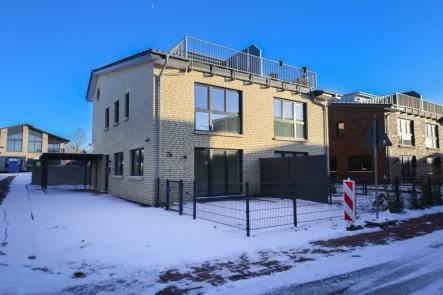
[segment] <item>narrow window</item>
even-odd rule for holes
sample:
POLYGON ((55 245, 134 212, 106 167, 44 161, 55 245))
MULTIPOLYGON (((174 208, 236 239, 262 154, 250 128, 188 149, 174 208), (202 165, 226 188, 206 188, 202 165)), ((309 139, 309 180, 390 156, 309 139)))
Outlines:
POLYGON ((137 149, 131 151, 131 156, 132 160, 131 167, 131 175, 138 176, 144 175, 143 174, 144 152, 144 149, 137 149))
POLYGON ((414 179, 416 175, 416 157, 414 156, 401 156, 400 159, 402 167, 402 177, 404 182, 412 182, 414 179))
POLYGON ((330 173, 331 172, 336 172, 338 168, 338 166, 337 157, 330 157, 329 162, 330 173))
POLYGON ((6 150, 12 152, 21 152, 22 150, 23 130, 22 126, 20 126, 16 127, 8 128, 7 132, 7 143, 6 150))
POLYGON ((370 155, 364 155, 362 156, 349 156, 348 159, 348 171, 360 172, 365 171, 372 171, 372 156, 370 155))
POLYGON ((279 151, 275 151, 274 153, 274 157, 278 158, 285 157, 295 157, 304 156, 308 156, 308 153, 304 152, 295 152, 279 151))
POLYGON ((241 133, 240 92, 232 90, 196 84, 194 88, 195 120, 195 129, 197 130, 217 132, 234 133, 241 133))
POLYGON ((109 126, 109 108, 110 107, 106 108, 105 113, 105 128, 108 128, 109 126))
POLYGON ((125 96, 125 118, 129 118, 129 93, 126 93, 125 96))
POLYGON ((437 125, 429 124, 425 124, 426 140, 426 147, 431 148, 439 148, 438 130, 438 126, 437 125))
POLYGON ((398 126, 399 144, 402 145, 409 146, 413 146, 414 144, 414 134, 413 123, 411 120, 403 119, 398 119, 398 126))
POLYGON ((118 100, 114 102, 114 124, 119 123, 119 111, 120 113, 119 106, 119 100, 118 100))
POLYGON ((117 175, 123 175, 123 152, 119 152, 114 154, 114 174, 117 175))
POLYGON ((42 151, 42 133, 34 130, 29 129, 28 134, 28 152, 35 153, 41 153, 42 151))
POLYGON ((337 125, 337 136, 344 136, 344 122, 338 122, 337 125))
POLYGON ((305 123, 306 119, 306 104, 293 101, 289 101, 280 99, 274 99, 274 135, 281 137, 291 137, 301 139, 306 139, 306 127, 305 123))
POLYGON ((100 97, 100 90, 98 87, 96 95, 97 101, 99 101, 100 97))

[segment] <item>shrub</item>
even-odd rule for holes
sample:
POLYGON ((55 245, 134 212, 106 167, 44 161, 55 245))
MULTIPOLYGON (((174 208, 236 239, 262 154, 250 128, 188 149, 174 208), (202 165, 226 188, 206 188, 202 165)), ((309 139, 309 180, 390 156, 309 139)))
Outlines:
POLYGON ((415 210, 419 209, 423 209, 423 206, 417 188, 417 186, 414 182, 409 190, 408 188, 409 198, 409 200, 411 209, 415 209, 415 210))

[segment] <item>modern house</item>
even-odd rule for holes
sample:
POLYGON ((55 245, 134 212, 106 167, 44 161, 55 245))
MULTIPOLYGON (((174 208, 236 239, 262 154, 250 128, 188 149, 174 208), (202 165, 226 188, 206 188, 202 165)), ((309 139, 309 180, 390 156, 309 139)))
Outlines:
POLYGON ((26 123, 24 124, 1 128, 0 131, 0 172, 4 172, 9 170, 9 160, 18 160, 20 171, 30 170, 34 159, 38 159, 41 154, 47 152, 54 152, 58 153, 64 150, 64 145, 70 141, 68 139, 55 135, 26 123))
MULTIPOLYGON (((153 205, 160 194, 160 182, 165 179, 192 181, 197 180, 199 193, 204 194, 210 184, 216 193, 237 193, 240 182, 260 182, 260 158, 272 157, 327 154, 327 101, 337 95, 317 89, 317 75, 306 68, 297 68, 286 64, 262 58, 262 51, 254 44, 241 52, 189 37, 185 37, 168 52, 150 49, 91 71, 86 99, 93 104, 93 153, 104 155, 98 172, 98 188, 126 199, 153 205)), ((185 194, 192 194, 192 187, 185 187, 185 194)))
POLYGON ((377 122, 382 126, 392 143, 392 147, 378 147, 378 160, 379 168, 378 177, 382 178, 391 179, 398 177, 405 181, 418 177, 441 177, 441 154, 442 148, 440 143, 443 133, 443 106, 423 100, 420 94, 412 91, 405 93, 397 93, 380 97, 366 93, 358 92, 343 95, 342 99, 329 102, 329 108, 330 170, 332 179, 342 179, 346 177, 364 180, 372 180, 374 176, 373 147, 363 147, 362 144, 373 123, 373 116, 376 115, 377 122))

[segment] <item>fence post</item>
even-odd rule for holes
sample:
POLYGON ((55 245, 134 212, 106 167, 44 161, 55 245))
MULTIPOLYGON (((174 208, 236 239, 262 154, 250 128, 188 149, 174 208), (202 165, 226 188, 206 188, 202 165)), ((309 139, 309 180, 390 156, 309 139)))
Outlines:
POLYGON ((179 215, 183 215, 183 180, 180 180, 179 183, 179 215))
POLYGON ((432 177, 428 176, 428 195, 431 208, 434 204, 433 205, 432 190, 432 185, 431 178, 432 177))
POLYGON ((245 187, 246 185, 246 231, 247 237, 250 237, 250 207, 249 190, 249 182, 246 182, 245 187))
POLYGON ((170 200, 170 183, 168 178, 166 181, 166 205, 165 209, 168 210, 169 210, 170 200))
POLYGON ((332 204, 332 194, 333 184, 330 176, 328 177, 329 187, 329 202, 331 206, 332 204))
POLYGON ((194 180, 193 187, 193 218, 195 221, 196 217, 196 207, 197 203, 196 199, 197 191, 197 184, 196 180, 194 180))
MULTIPOLYGON (((294 226, 297 227, 297 203, 295 189, 296 191, 296 183, 297 182, 293 181, 292 186, 292 190, 293 208, 294 226)), ((332 203, 332 196, 331 198, 331 205, 332 203)))

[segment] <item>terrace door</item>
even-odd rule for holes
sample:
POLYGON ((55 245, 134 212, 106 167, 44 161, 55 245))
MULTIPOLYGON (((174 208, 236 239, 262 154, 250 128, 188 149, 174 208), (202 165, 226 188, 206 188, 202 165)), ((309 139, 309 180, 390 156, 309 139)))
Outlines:
POLYGON ((197 183, 197 193, 201 195, 216 196, 231 195, 241 193, 241 151, 237 150, 209 149, 195 149, 195 162, 194 169, 195 179, 197 183))

